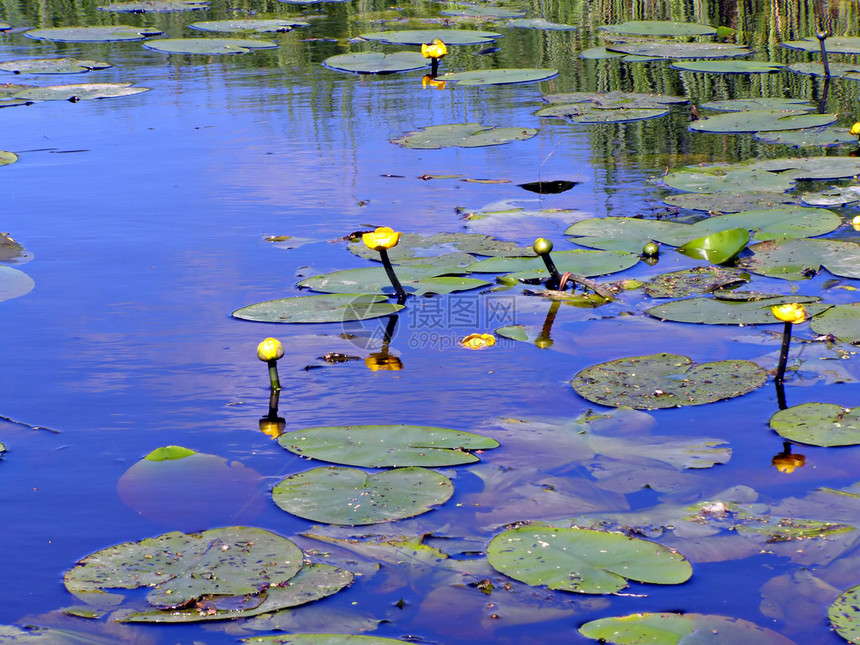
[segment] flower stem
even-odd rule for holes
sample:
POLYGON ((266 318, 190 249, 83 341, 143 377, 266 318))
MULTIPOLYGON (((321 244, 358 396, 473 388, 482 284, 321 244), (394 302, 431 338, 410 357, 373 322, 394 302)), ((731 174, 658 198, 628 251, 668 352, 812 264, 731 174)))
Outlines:
POLYGON ((561 277, 549 253, 542 253, 541 257, 550 275, 549 285, 558 285, 560 281, 561 277))
POLYGON ((271 388, 273 391, 277 391, 281 389, 277 367, 277 361, 275 360, 268 361, 269 373, 271 388))
POLYGON ((406 298, 407 294, 401 284, 394 271, 386 249, 382 247, 379 251, 384 268, 389 279, 394 289, 398 299, 406 298))
POLYGON ((438 71, 439 59, 434 57, 435 58, 431 58, 431 75, 434 79, 438 74, 438 71))
POLYGON ((827 50, 826 51, 825 41, 827 37, 828 33, 824 31, 820 31, 816 34, 820 44, 820 51, 824 70, 824 74, 825 78, 830 78, 831 75, 829 66, 827 50))
POLYGON ((775 381, 778 383, 783 383, 787 363, 792 327, 792 322, 785 321, 784 327, 782 343, 775 381))

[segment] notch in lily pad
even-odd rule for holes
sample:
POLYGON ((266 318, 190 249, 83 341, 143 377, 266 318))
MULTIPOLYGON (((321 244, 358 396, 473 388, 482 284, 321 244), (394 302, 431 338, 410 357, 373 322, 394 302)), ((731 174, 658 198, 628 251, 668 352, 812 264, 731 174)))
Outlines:
POLYGON ((750 238, 748 229, 733 228, 697 238, 686 243, 676 250, 681 253, 693 258, 704 260, 712 264, 725 264, 736 258, 747 245, 750 238))

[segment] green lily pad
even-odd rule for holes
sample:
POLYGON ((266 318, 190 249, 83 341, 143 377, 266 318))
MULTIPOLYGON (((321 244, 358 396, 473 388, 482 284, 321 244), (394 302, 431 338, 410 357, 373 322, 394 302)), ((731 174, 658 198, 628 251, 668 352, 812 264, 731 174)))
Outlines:
POLYGON ((639 56, 680 59, 691 58, 695 59, 704 58, 729 58, 749 55, 753 53, 750 49, 742 45, 711 43, 644 42, 636 43, 618 43, 605 46, 607 50, 624 54, 639 56))
POLYGON ((158 448, 146 455, 145 460, 150 461, 172 461, 186 458, 198 453, 196 451, 180 446, 172 445, 158 448))
POLYGON ((711 168, 703 169, 684 169, 673 171, 662 177, 663 183, 668 186, 686 192, 705 193, 714 193, 728 191, 736 194, 751 191, 760 191, 781 192, 791 189, 796 182, 796 178, 790 173, 779 174, 761 169, 711 168))
POLYGON ((4 266, 0 266, 0 302, 16 298, 24 295, 28 293, 34 288, 35 284, 32 278, 19 270, 4 266))
POLYGON ((840 636, 851 643, 860 643, 860 583, 843 591, 828 607, 828 617, 833 627, 840 636))
POLYGON ((721 264, 731 261, 746 247, 750 238, 748 229, 743 228, 731 228, 691 240, 677 249, 678 252, 693 258, 701 259, 713 264, 721 264))
POLYGON ((333 595, 353 582, 354 575, 349 571, 324 564, 307 564, 283 586, 271 585, 252 597, 230 598, 230 607, 221 608, 218 600, 201 603, 200 607, 184 608, 161 611, 134 612, 118 617, 119 622, 146 623, 182 623, 244 618, 260 615, 306 604, 333 595))
POLYGON ((613 92, 574 92, 544 95, 542 99, 553 104, 571 104, 590 103, 595 107, 611 109, 618 108, 662 108, 669 105, 687 104, 690 100, 684 97, 654 94, 615 91, 613 92))
POLYGON ((401 310, 405 306, 391 302, 384 296, 353 293, 312 296, 302 296, 258 303, 241 308, 232 313, 233 317, 256 322, 307 323, 344 322, 370 319, 393 314, 401 310))
POLYGON ((846 408, 833 404, 815 402, 794 406, 780 410, 770 418, 770 428, 788 441, 825 447, 855 445, 860 444, 860 408, 846 408))
POLYGON ((486 18, 517 18, 526 14, 522 11, 506 9, 496 6, 479 6, 473 5, 455 9, 447 9, 440 11, 440 15, 463 17, 486 18))
POLYGON ((208 9, 210 5, 209 1, 191 0, 145 0, 143 1, 121 2, 100 6, 99 5, 98 10, 102 11, 122 13, 162 13, 187 11, 208 9))
MULTIPOLYGON (((560 272, 568 272, 587 277, 610 274, 628 269, 638 263, 641 258, 637 255, 620 251, 580 250, 554 252, 551 256, 560 272)), ((510 258, 496 257, 479 261, 466 268, 471 273, 503 273, 543 271, 545 276, 545 266, 541 258, 510 258)))
POLYGON ((644 62, 660 60, 659 56, 642 56, 628 55, 621 53, 610 51, 605 47, 594 47, 583 50, 580 54, 580 58, 588 60, 598 60, 619 59, 626 63, 637 62, 644 62))
POLYGON ((806 208, 799 206, 787 206, 779 208, 753 210, 718 216, 699 221, 691 227, 695 232, 718 232, 737 227, 751 230, 757 241, 791 238, 803 238, 819 236, 835 230, 843 223, 841 217, 831 211, 820 208, 806 208))
POLYGON ((722 133, 738 133, 768 131, 792 130, 829 125, 835 122, 839 116, 832 114, 812 114, 799 110, 755 110, 751 111, 726 113, 695 121, 689 126, 690 130, 703 132, 722 133))
POLYGON ((116 25, 103 27, 66 27, 35 29, 24 32, 24 35, 37 40, 46 40, 58 42, 101 42, 134 41, 158 35, 164 32, 154 28, 123 25, 116 25))
POLYGON ((317 522, 356 526, 392 521, 422 514, 447 501, 453 495, 453 485, 447 477, 435 471, 418 467, 398 468, 374 474, 353 468, 321 467, 290 476, 275 486, 272 492, 273 499, 280 508, 294 515, 317 522))
POLYGON ((262 636, 240 639, 244 643, 267 643, 275 645, 395 645, 413 642, 373 636, 341 634, 283 634, 285 635, 262 636))
MULTIPOLYGON (((825 40, 826 51, 830 54, 860 54, 860 38, 856 37, 830 37, 825 40)), ((820 53, 820 43, 817 37, 812 37, 799 40, 781 42, 782 47, 816 53, 820 53)))
POLYGON ((290 31, 296 27, 310 26, 310 22, 290 19, 237 19, 233 20, 205 21, 190 23, 190 28, 208 32, 239 33, 249 32, 262 33, 278 33, 290 31))
POLYGON ((57 628, 29 624, 24 627, 9 625, 0 625, 0 641, 5 645, 9 644, 20 645, 80 645, 84 642, 88 645, 114 645, 117 640, 117 634, 101 635, 88 630, 84 631, 73 630, 67 627, 57 628))
POLYGON ((281 435, 278 440, 281 446, 301 456, 344 465, 374 468, 411 466, 434 467, 473 463, 479 461, 472 451, 491 449, 500 445, 494 439, 471 433, 444 428, 403 425, 365 425, 309 428, 281 435))
POLYGON ((798 302, 805 305, 809 313, 813 315, 825 310, 829 305, 814 304, 819 302, 819 298, 796 296, 775 296, 768 294, 751 294, 731 292, 727 294, 719 294, 715 297, 702 297, 690 298, 657 305, 646 310, 646 313, 659 319, 677 322, 700 324, 743 325, 778 323, 772 316, 771 307, 782 304, 798 302))
POLYGON ((67 84, 28 89, 17 93, 14 98, 30 100, 62 100, 75 102, 79 100, 90 100, 129 96, 148 91, 151 88, 141 87, 133 87, 131 83, 89 83, 85 84, 67 84))
POLYGON ((740 98, 738 99, 718 100, 706 102, 699 105, 701 109, 730 112, 772 110, 802 110, 811 111, 815 109, 814 105, 805 99, 783 98, 740 98))
POLYGON ((455 82, 463 86, 476 86, 523 83, 547 80, 554 77, 558 74, 558 70, 552 69, 518 68, 504 68, 498 69, 478 70, 448 73, 438 76, 439 80, 455 82))
POLYGON ((737 263, 738 267, 753 273, 790 280, 808 279, 815 276, 821 266, 837 276, 860 279, 860 245, 850 242, 833 239, 789 239, 762 242, 748 248, 754 254, 750 257, 740 258, 737 263))
MULTIPOLYGON (((452 269, 460 265, 449 261, 450 256, 436 254, 455 249, 461 253, 488 256, 523 257, 536 257, 531 245, 520 246, 514 242, 499 240, 487 235, 476 233, 443 233, 427 236, 411 233, 403 233, 400 238, 398 245, 388 251, 389 257, 394 265, 410 260, 436 265, 436 258, 445 259, 444 265, 452 269)), ((379 260, 379 253, 369 248, 363 243, 358 242, 347 245, 348 251, 360 257, 372 260, 379 260)), ((471 258, 466 264, 470 264, 475 258, 471 258)))
POLYGON ((592 218, 575 223, 565 230, 565 235, 574 236, 576 243, 584 246, 608 250, 624 251, 640 255, 644 244, 653 240, 677 247, 695 235, 690 225, 668 221, 623 217, 606 217, 604 218, 592 218))
POLYGON ((607 644, 626 645, 637 645, 645 643, 652 645, 680 645, 706 642, 713 645, 733 645, 739 643, 755 643, 759 645, 793 645, 793 641, 773 631, 734 617, 688 613, 640 613, 621 617, 609 617, 591 621, 583 625, 578 631, 585 636, 607 644))
POLYGON ((829 334, 844 342, 855 344, 860 344, 860 303, 854 303, 834 306, 812 319, 810 323, 812 328, 816 333, 824 335, 829 334))
POLYGON ((822 127, 820 128, 775 132, 757 132, 754 138, 759 141, 772 144, 796 147, 810 147, 819 148, 853 144, 856 143, 856 137, 848 133, 844 128, 836 127, 822 127))
POLYGON ((761 387, 767 380, 766 371, 749 361, 731 360, 694 365, 688 357, 663 353, 659 354, 618 359, 588 367, 578 372, 571 382, 575 391, 584 398, 595 403, 612 407, 628 406, 637 409, 659 409, 684 406, 701 405, 739 396, 761 387))
POLYGON ((667 21, 630 21, 628 22, 600 27, 601 30, 614 34, 633 36, 654 36, 687 37, 715 35, 716 29, 706 25, 667 21))
POLYGON ((54 74, 82 73, 94 70, 105 69, 112 67, 111 63, 68 58, 57 58, 53 59, 27 59, 8 61, 0 63, 0 70, 17 74, 21 73, 54 74))
POLYGON ((749 281, 749 275, 736 270, 722 267, 710 266, 712 267, 698 267, 691 269, 672 272, 659 275, 644 283, 643 288, 647 294, 653 298, 679 298, 705 294, 724 287, 749 281))
POLYGON ((821 191, 804 193, 801 196, 802 203, 815 207, 838 206, 842 206, 860 201, 860 186, 856 185, 848 186, 833 186, 821 191))
POLYGON ((376 41, 390 44, 419 46, 423 44, 430 43, 435 39, 440 39, 447 45, 476 45, 487 44, 502 36, 500 33, 472 30, 439 29, 432 29, 428 30, 417 30, 385 31, 360 34, 360 38, 370 41, 376 41))
POLYGON ((420 69, 429 65, 429 60, 420 53, 412 51, 402 51, 388 54, 377 52, 363 52, 337 55, 326 59, 323 63, 326 67, 347 72, 369 74, 383 74, 420 69))
POLYGON ((853 63, 845 63, 829 62, 827 70, 824 69, 823 63, 817 62, 810 62, 806 63, 793 63, 789 64, 787 69, 791 72, 799 74, 820 77, 827 77, 829 71, 829 76, 833 78, 843 78, 849 80, 860 80, 860 65, 853 63))
POLYGON ((860 158, 845 156, 829 157, 794 157, 756 160, 746 163, 746 167, 752 170, 765 170, 774 173, 790 174, 797 180, 825 180, 845 178, 850 178, 860 174, 860 158))
POLYGON ((535 136, 538 131, 532 128, 516 127, 494 127, 472 123, 429 126, 418 131, 408 133, 399 138, 390 141, 405 148, 420 149, 436 149, 450 147, 479 147, 504 144, 514 141, 526 140, 535 136))
POLYGON ((150 41, 144 44, 146 48, 156 51, 167 53, 175 53, 205 55, 232 54, 247 53, 259 49, 273 49, 279 46, 276 42, 268 41, 245 39, 215 38, 179 38, 175 39, 163 39, 150 41))
POLYGON ((735 60, 729 61, 710 61, 703 61, 679 62, 670 65, 671 68, 679 70, 703 73, 722 74, 751 74, 772 73, 780 71, 786 66, 781 63, 777 63, 761 61, 739 61, 735 60))
POLYGON ((19 159, 18 155, 14 153, 8 151, 4 151, 0 150, 0 166, 9 165, 18 161, 19 159))
POLYGON ((85 557, 64 575, 64 584, 70 592, 86 600, 104 593, 103 589, 132 589, 149 586, 147 601, 156 608, 163 609, 181 607, 207 596, 237 596, 256 595, 262 589, 283 584, 297 574, 303 565, 303 554, 295 544, 286 538, 262 529, 247 527, 225 527, 192 534, 174 532, 136 542, 130 542, 106 548, 85 557))
POLYGON ((573 123, 585 124, 608 123, 619 123, 650 119, 665 116, 669 112, 668 108, 604 108, 581 104, 571 104, 569 105, 556 105, 539 110, 535 115, 541 117, 558 117, 565 118, 573 123))
POLYGON ((611 594, 627 587, 627 580, 659 584, 681 584, 692 576, 692 566, 681 554, 653 542, 614 533, 586 529, 525 526, 505 531, 494 537, 487 548, 487 559, 492 567, 508 576, 534 586, 544 585, 550 588, 580 593, 611 594))
POLYGON ((551 22, 543 18, 518 18, 506 21, 505 25, 508 27, 517 28, 532 29, 548 31, 574 31, 578 29, 576 26, 565 24, 551 22))
MULTIPOLYGON (((339 271, 315 276, 302 280, 297 284, 301 287, 324 293, 363 293, 372 294, 387 291, 393 292, 393 288, 383 267, 367 267, 363 268, 339 271)), ((442 294, 468 290, 488 285, 489 283, 483 280, 459 276, 439 276, 445 269, 405 267, 401 266, 396 271, 398 278, 406 291, 418 295, 431 293, 442 294)))
POLYGON ((721 213, 729 213, 773 207, 782 204, 793 204, 797 202, 795 197, 784 193, 768 191, 749 191, 734 193, 726 190, 713 193, 687 193, 663 197, 663 203, 685 209, 721 213))

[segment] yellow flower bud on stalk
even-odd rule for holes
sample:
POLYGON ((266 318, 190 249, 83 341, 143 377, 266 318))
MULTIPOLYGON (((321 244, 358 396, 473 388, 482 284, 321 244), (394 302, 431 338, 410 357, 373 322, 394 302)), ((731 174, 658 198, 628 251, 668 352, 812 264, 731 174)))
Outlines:
POLYGON ((533 249, 535 253, 541 257, 550 275, 550 284, 558 285, 560 281, 561 277, 550 255, 553 248, 553 243, 549 240, 545 238, 537 238, 533 244, 533 249))
POLYGON ((784 379, 784 375, 787 364, 788 354, 792 329, 792 325, 801 323, 807 320, 808 316, 805 309, 802 304, 796 303, 789 303, 772 307, 771 312, 776 319, 784 322, 784 326, 782 343, 775 381, 780 384, 784 379))
POLYGON ((401 232, 398 232, 388 227, 378 227, 375 231, 362 234, 362 240, 369 249, 379 252, 384 267, 387 275, 399 299, 405 299, 407 294, 402 286, 393 269, 387 250, 397 245, 401 236, 401 232))
POLYGON ((431 59, 431 76, 434 77, 438 74, 438 66, 439 60, 447 54, 447 48, 443 41, 435 38, 431 44, 422 44, 421 48, 421 52, 424 57, 431 59))
POLYGON ((277 367, 277 361, 284 356, 283 344, 278 340, 270 337, 263 340, 258 346, 257 351, 257 355, 260 360, 267 363, 269 368, 270 385, 273 391, 281 389, 277 367))

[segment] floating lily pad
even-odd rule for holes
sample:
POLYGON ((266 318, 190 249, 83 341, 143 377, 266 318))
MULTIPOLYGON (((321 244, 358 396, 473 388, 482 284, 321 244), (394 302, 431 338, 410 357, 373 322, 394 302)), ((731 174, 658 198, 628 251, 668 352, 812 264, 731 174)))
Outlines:
POLYGON ((90 83, 86 84, 67 84, 27 89, 17 93, 15 97, 20 99, 35 100, 63 100, 67 101, 90 100, 129 96, 148 91, 151 88, 141 87, 135 87, 130 83, 90 83))
POLYGON ((352 583, 354 576, 349 571, 324 564, 307 564, 283 586, 270 585, 255 596, 245 597, 230 597, 201 602, 199 607, 173 609, 162 611, 135 612, 123 615, 118 618, 119 622, 148 623, 182 623, 244 618, 260 615, 302 605, 334 594, 352 583))
POLYGON ((382 42, 390 44, 419 46, 423 44, 430 43, 435 39, 440 39, 447 45, 476 45, 487 44, 502 36, 498 33, 474 30, 437 29, 429 30, 411 30, 375 32, 361 34, 359 37, 365 40, 382 42))
POLYGON ((293 578, 303 566, 303 553, 293 542, 281 536, 259 528, 241 527, 225 527, 192 534, 174 532, 136 542, 130 542, 103 549, 84 558, 65 574, 64 584, 70 592, 86 600, 99 597, 107 589, 130 589, 148 587, 147 602, 160 610, 181 607, 208 596, 257 596, 262 589, 278 586, 293 578))
POLYGON ((717 74, 749 74, 772 73, 780 71, 785 67, 785 64, 761 61, 704 61, 680 62, 672 64, 670 68, 686 71, 717 74))
POLYGON ((580 593, 611 594, 627 587, 627 580, 659 584, 681 584, 692 576, 692 567, 683 555, 656 543, 615 533, 575 528, 557 528, 534 526, 525 526, 505 531, 494 537, 487 548, 487 559, 492 567, 504 574, 533 586, 544 585, 550 588, 580 593))
POLYGON ((271 49, 279 47, 276 42, 268 41, 245 39, 213 38, 178 38, 176 39, 164 39, 149 41, 143 45, 149 49, 166 53, 176 53, 206 55, 229 54, 247 53, 259 49, 271 49))
POLYGON ((860 344, 860 303, 854 303, 834 306, 812 319, 810 323, 812 328, 816 333, 824 335, 829 334, 844 342, 855 344, 860 344))
POLYGON ((637 43, 618 43, 605 46, 607 50, 624 54, 662 58, 684 59, 689 58, 726 58, 744 56, 754 53, 745 46, 732 44, 706 43, 645 42, 637 43))
POLYGON ((707 168, 702 170, 690 169, 684 169, 670 172, 662 178, 663 183, 670 187, 686 192, 709 193, 728 191, 739 193, 750 191, 762 191, 781 192, 791 189, 797 181, 791 173, 779 174, 763 170, 749 169, 719 168, 707 168))
POLYGON ((411 466, 436 467, 473 463, 479 461, 472 451, 491 449, 500 445, 494 439, 471 433, 444 428, 403 425, 364 425, 309 428, 281 435, 278 440, 281 446, 301 456, 344 465, 375 468, 411 466))
POLYGON ((842 219, 831 211, 820 208, 806 208, 799 206, 784 206, 786 207, 744 211, 732 214, 722 215, 699 221, 691 227, 695 232, 716 232, 738 227, 751 230, 757 241, 762 241, 787 238, 798 238, 815 237, 836 230, 842 223, 842 219))
POLYGON ((643 285, 645 292, 653 298, 680 298, 710 293, 717 289, 749 281, 749 275, 736 270, 722 267, 710 266, 712 267, 698 267, 691 269, 667 273, 654 277, 643 285))
POLYGON ((544 95, 542 99, 553 104, 591 104, 595 107, 612 109, 617 108, 662 108, 669 105, 687 104, 690 100, 685 97, 643 93, 637 93, 617 91, 613 92, 574 92, 544 95))
POLYGON ((734 617, 688 613, 640 613, 627 616, 603 618, 586 623, 578 630, 585 636, 607 644, 624 645, 637 645, 645 643, 652 645, 680 645, 706 642, 715 645, 733 645, 739 643, 755 643, 759 645, 793 645, 793 641, 773 631, 734 617))
POLYGON ((633 36, 654 36, 687 37, 715 35, 716 29, 706 25, 667 21, 630 21, 628 22, 600 27, 601 30, 614 34, 633 36))
POLYGON ((312 296, 301 296, 270 301, 247 306, 232 312, 233 317, 256 322, 307 323, 344 322, 376 318, 392 314, 403 309, 403 305, 390 302, 386 296, 353 293, 312 296))
POLYGON ((507 27, 531 29, 550 31, 573 31, 577 29, 576 26, 551 22, 543 18, 518 18, 509 20, 505 23, 507 27))
POLYGON ((821 266, 837 276, 860 279, 860 245, 850 242, 833 239, 790 239, 764 242, 748 247, 753 253, 752 257, 745 257, 738 260, 738 267, 758 274, 792 280, 808 279, 815 276, 821 266))
POLYGON ((269 643, 275 645, 395 645, 412 642, 400 640, 366 635, 334 634, 296 634, 290 634, 267 636, 255 636, 251 638, 240 639, 244 643, 269 643))
POLYGON ((327 67, 341 71, 368 74, 383 74, 420 69, 429 65, 429 60, 420 53, 412 51, 402 51, 388 54, 377 52, 363 52, 337 55, 326 59, 323 63, 327 67))
POLYGON ((0 70, 17 74, 22 73, 51 74, 59 74, 80 73, 113 67, 110 63, 97 61, 81 60, 69 58, 53 59, 28 59, 0 62, 0 70))
MULTIPOLYGON (((556 252, 551 255, 560 272, 568 272, 587 277, 610 274, 630 268, 639 262, 640 256, 620 251, 584 250, 573 250, 556 252)), ((466 268, 471 273, 499 273, 545 271, 545 266, 541 258, 510 258, 497 257, 479 261, 466 268)))
POLYGON ((177 12, 208 9, 210 5, 209 1, 187 0, 164 0, 160 1, 156 0, 150 1, 121 2, 97 7, 101 11, 124 13, 158 13, 177 12))
POLYGON ((646 313, 659 319, 677 322, 702 324, 745 325, 774 323, 779 322, 772 317, 771 306, 797 302, 805 305, 809 314, 813 315, 825 310, 829 306, 818 304, 819 298, 798 296, 778 296, 742 292, 731 292, 727 294, 717 294, 717 297, 704 297, 690 298, 657 305, 648 309, 646 313))
POLYGON ((854 445, 860 444, 860 408, 845 408, 839 405, 815 402, 793 406, 779 411, 770 418, 770 427, 782 437, 792 442, 828 447, 854 445))
POLYGON ((701 259, 713 264, 722 264, 730 261, 738 256, 748 243, 750 238, 748 230, 743 228, 731 228, 691 240, 678 248, 678 252, 694 258, 701 259))
POLYGON ((625 62, 644 62, 660 60, 659 56, 639 56, 631 55, 610 51, 605 47, 596 47, 583 50, 580 54, 580 58, 588 60, 598 60, 619 59, 625 62))
POLYGON ((607 250, 626 251, 630 253, 640 254, 643 246, 647 242, 653 240, 676 246, 682 244, 696 235, 690 225, 668 221, 621 217, 606 217, 604 218, 592 218, 575 223, 565 230, 565 235, 574 236, 576 243, 585 246, 607 250))
POLYGON ((755 139, 766 143, 799 147, 811 147, 818 148, 852 144, 856 143, 856 137, 847 132, 844 128, 836 127, 823 127, 819 128, 776 132, 759 132, 755 134, 755 139))
POLYGON ((713 193, 687 193, 668 196, 663 198, 664 203, 684 209, 721 213, 730 213, 771 207, 782 204, 793 204, 797 202, 796 197, 783 193, 768 191, 748 191, 737 193, 725 190, 713 193))
POLYGON ((827 70, 821 62, 810 62, 806 63, 793 63, 788 65, 788 70, 794 73, 822 77, 827 77, 828 75, 833 78, 843 78, 849 80, 860 80, 860 65, 852 63, 843 63, 829 62, 827 70))
MULTIPOLYGON (((826 49, 829 54, 860 54, 860 38, 856 37, 830 37, 825 40, 825 45, 826 49)), ((812 37, 799 40, 781 42, 782 47, 816 53, 820 53, 820 42, 817 37, 812 37)))
POLYGON ((504 144, 514 141, 526 140, 535 136, 538 131, 532 128, 516 127, 494 127, 471 123, 430 126, 418 131, 408 133, 391 142, 406 148, 421 149, 436 149, 450 147, 479 147, 504 144))
POLYGON ((860 583, 843 591, 828 607, 828 617, 833 627, 840 636, 851 643, 860 643, 860 583))
POLYGON ((581 370, 571 382, 575 391, 584 398, 595 403, 612 407, 627 406, 636 409, 658 409, 684 406, 701 405, 739 396, 761 387, 767 380, 766 371, 749 361, 731 360, 694 365, 688 357, 663 353, 653 355, 625 358, 598 364, 581 370))
POLYGON ((61 42, 96 42, 135 41, 161 34, 160 30, 153 28, 122 25, 101 27, 69 27, 34 29, 24 32, 24 35, 34 39, 61 42))
POLYGON ((764 170, 774 173, 791 174, 796 180, 817 180, 849 178, 860 174, 860 158, 845 156, 832 156, 828 157, 789 157, 785 158, 756 160, 746 163, 745 167, 755 171, 764 170))
POLYGON ((814 105, 805 99, 781 98, 740 98, 738 99, 718 100, 706 102, 699 105, 701 109, 730 112, 773 110, 802 110, 811 111, 815 109, 814 105))
POLYGON ((669 112, 668 108, 604 108, 581 104, 572 104, 568 105, 556 105, 539 110, 535 115, 541 117, 562 117, 574 123, 586 124, 607 123, 619 123, 650 119, 665 116, 669 112))
POLYGON ((24 295, 28 293, 34 288, 35 284, 32 278, 19 270, 4 266, 0 266, 0 302, 16 298, 24 295))
POLYGON ((517 68, 478 70, 448 73, 439 76, 439 80, 452 81, 464 86, 475 86, 523 83, 541 81, 552 78, 558 74, 558 70, 552 69, 517 68))
POLYGON ((752 111, 726 113, 695 121, 689 126, 690 130, 703 132, 722 133, 738 133, 768 131, 792 130, 829 125, 835 122, 839 116, 832 114, 812 114, 802 111, 778 110, 754 110, 752 111))
MULTIPOLYGON (((437 254, 454 249, 463 253, 490 256, 521 257, 536 257, 531 246, 520 246, 513 242, 499 240, 487 235, 476 233, 443 233, 426 236, 410 233, 403 233, 400 238, 398 245, 387 252, 392 263, 396 264, 409 260, 436 265, 435 258, 448 258, 452 256, 437 254)), ((351 243, 347 248, 354 254, 365 259, 379 260, 379 253, 370 249, 363 243, 351 243)), ((459 265, 446 260, 443 265, 452 268, 459 265)), ((473 257, 467 264, 475 260, 473 257)))
MULTIPOLYGON (((320 292, 337 294, 362 293, 372 294, 387 291, 394 292, 385 270, 381 267, 368 267, 364 268, 340 271, 314 276, 298 282, 299 286, 320 292)), ((407 292, 419 295, 431 293, 442 294, 468 290, 488 285, 490 283, 478 279, 459 276, 438 276, 446 270, 403 267, 397 270, 398 278, 407 292)))
POLYGON ((482 6, 472 5, 454 9, 447 9, 440 11, 440 15, 463 17, 486 18, 517 18, 526 14, 522 11, 506 9, 496 6, 482 6))
POLYGON ((4 151, 0 150, 0 166, 9 165, 18 161, 19 159, 18 155, 14 153, 8 151, 4 151))
POLYGON ((804 193, 801 196, 801 201, 805 204, 816 207, 837 206, 841 206, 854 203, 860 201, 860 186, 856 185, 849 186, 833 186, 821 191, 804 193))
POLYGON ((453 485, 447 477, 435 471, 418 467, 398 468, 374 474, 353 468, 321 467, 293 475, 280 482, 272 491, 274 501, 282 509, 292 514, 312 521, 355 526, 392 521, 422 514, 447 501, 453 493, 453 485))
POLYGON ((237 19, 233 20, 205 21, 190 23, 189 28, 211 32, 241 33, 245 32, 268 33, 278 33, 290 31, 296 27, 310 26, 310 22, 290 19, 237 19))

